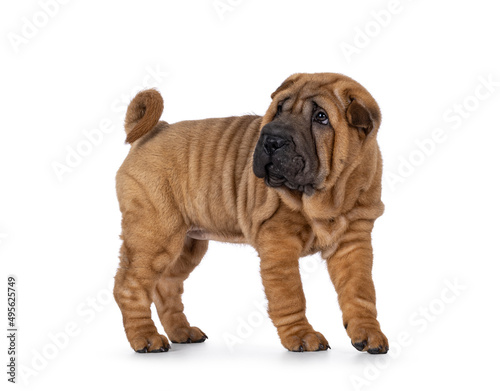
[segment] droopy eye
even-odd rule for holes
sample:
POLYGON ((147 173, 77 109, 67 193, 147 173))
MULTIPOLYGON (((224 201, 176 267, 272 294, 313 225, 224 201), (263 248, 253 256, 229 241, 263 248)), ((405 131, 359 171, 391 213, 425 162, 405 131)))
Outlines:
POLYGON ((282 113, 283 106, 284 105, 280 102, 277 107, 277 110, 276 115, 278 115, 282 113))
POLYGON ((326 113, 322 110, 318 110, 314 115, 313 117, 314 121, 319 123, 323 125, 328 125, 329 123, 328 117, 326 113))

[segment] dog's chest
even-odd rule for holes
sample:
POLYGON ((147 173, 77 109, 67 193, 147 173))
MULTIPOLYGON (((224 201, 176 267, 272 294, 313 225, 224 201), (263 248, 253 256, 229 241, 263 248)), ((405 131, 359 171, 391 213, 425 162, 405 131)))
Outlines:
POLYGON ((311 242, 311 248, 315 251, 321 251, 324 258, 327 258, 335 252, 339 239, 345 232, 347 225, 346 219, 342 216, 334 219, 318 219, 312 220, 310 224, 313 238, 311 242))

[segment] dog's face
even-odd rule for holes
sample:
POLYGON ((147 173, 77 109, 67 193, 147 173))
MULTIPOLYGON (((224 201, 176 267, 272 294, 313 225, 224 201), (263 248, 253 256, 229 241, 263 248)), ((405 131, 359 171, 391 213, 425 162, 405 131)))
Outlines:
POLYGON ((316 191, 332 185, 333 179, 361 153, 363 144, 373 138, 380 124, 381 118, 379 107, 371 95, 358 83, 344 75, 329 73, 321 74, 296 74, 289 77, 271 96, 273 100, 263 119, 260 136, 254 152, 253 161, 253 170, 256 176, 265 179, 265 183, 271 187, 284 187, 310 195, 316 191))

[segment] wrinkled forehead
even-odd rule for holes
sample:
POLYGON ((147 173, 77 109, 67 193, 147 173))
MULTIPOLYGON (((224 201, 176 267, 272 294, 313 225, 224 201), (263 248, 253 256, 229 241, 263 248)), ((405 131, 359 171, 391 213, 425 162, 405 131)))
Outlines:
POLYGON ((356 84, 353 80, 341 75, 332 74, 324 75, 299 75, 294 78, 293 76, 285 81, 272 96, 275 101, 284 102, 286 109, 296 113, 307 111, 305 106, 313 102, 322 107, 330 111, 334 111, 338 114, 344 113, 350 101, 350 92, 356 90, 356 84))

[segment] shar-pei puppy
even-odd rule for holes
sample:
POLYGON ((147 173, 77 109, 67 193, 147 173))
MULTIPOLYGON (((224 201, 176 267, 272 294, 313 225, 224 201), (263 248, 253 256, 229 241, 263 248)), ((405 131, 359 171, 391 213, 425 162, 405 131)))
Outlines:
POLYGON ((376 137, 381 121, 381 114, 377 103, 367 90, 355 81, 341 74, 293 74, 271 95, 272 101, 264 116, 251 115, 179 122, 172 125, 159 120, 163 110, 163 97, 155 90, 141 91, 129 104, 125 122, 126 140, 132 147, 117 175, 117 193, 122 214, 122 245, 120 253, 120 263, 115 279, 114 296, 122 312, 125 331, 131 346, 137 352, 165 352, 170 348, 169 340, 158 332, 151 317, 151 303, 155 304, 164 330, 173 343, 203 342, 208 336, 198 328, 191 326, 183 312, 183 282, 200 262, 207 250, 209 240, 251 244, 259 253, 261 275, 268 302, 268 312, 285 349, 298 352, 327 350, 330 346, 324 336, 313 328, 306 318, 306 304, 299 272, 299 258, 320 252, 326 263, 343 315, 343 323, 354 348, 371 353, 387 353, 388 342, 376 318, 375 291, 371 275, 372 258, 371 232, 375 221, 384 211, 381 199, 382 160, 376 137))

